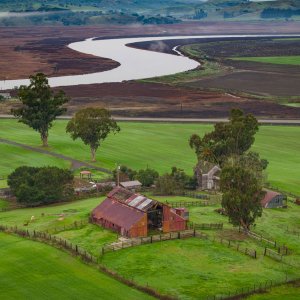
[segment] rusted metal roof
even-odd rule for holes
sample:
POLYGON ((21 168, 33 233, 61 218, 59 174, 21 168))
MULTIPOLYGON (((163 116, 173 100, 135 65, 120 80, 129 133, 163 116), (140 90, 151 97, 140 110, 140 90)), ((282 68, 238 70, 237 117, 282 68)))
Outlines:
POLYGON ((115 200, 111 198, 106 198, 103 202, 94 209, 92 213, 93 218, 98 219, 104 219, 116 225, 128 230, 145 216, 146 213, 142 211, 115 200))
POLYGON ((147 211, 151 208, 155 206, 158 202, 152 199, 146 197, 142 195, 134 193, 121 187, 118 187, 108 194, 108 197, 126 204, 129 206, 143 211, 147 211))

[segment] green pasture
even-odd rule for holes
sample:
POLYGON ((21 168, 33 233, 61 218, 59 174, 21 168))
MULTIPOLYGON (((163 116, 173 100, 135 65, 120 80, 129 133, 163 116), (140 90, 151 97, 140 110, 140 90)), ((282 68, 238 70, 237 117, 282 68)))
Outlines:
POLYGON ((257 62, 274 64, 287 65, 300 65, 300 56, 270 56, 268 57, 237 57, 231 58, 229 59, 235 60, 246 61, 257 62))
POLYGON ((102 262, 110 268, 127 277, 131 277, 141 284, 147 284, 156 288, 163 293, 174 295, 181 299, 203 299, 207 296, 216 294, 223 295, 230 292, 234 294, 238 288, 245 287, 250 287, 256 284, 262 283, 268 280, 284 280, 285 272, 290 276, 295 276, 296 272, 296 268, 288 268, 267 258, 260 258, 255 261, 251 258, 230 248, 225 245, 209 241, 196 238, 191 238, 184 240, 176 240, 159 243, 150 244, 108 253, 103 256, 102 262))
POLYGON ((124 285, 115 280, 84 264, 77 259, 64 252, 42 243, 26 240, 21 238, 0 233, 0 298, 5 300, 22 299, 56 299, 94 299, 98 297, 102 299, 124 299, 125 294, 127 299, 152 299, 146 295, 124 285))
MULTIPOLYGON (((194 132, 202 135, 212 129, 212 125, 194 124, 120 122, 121 133, 109 136, 102 144, 97 153, 97 165, 112 170, 117 164, 124 164, 136 169, 149 167, 154 168, 161 173, 168 172, 173 165, 184 169, 191 174, 197 158, 187 143, 189 138, 194 132)), ((300 127, 294 126, 261 126, 252 150, 258 151, 262 157, 268 159, 269 163, 268 170, 268 177, 271 184, 284 190, 300 194, 300 169, 296 167, 300 165, 300 157, 299 153, 300 145, 300 127)), ((84 145, 80 140, 73 141, 65 132, 66 121, 56 121, 50 132, 49 141, 50 146, 49 150, 58 153, 86 162, 90 162, 90 156, 89 147, 84 145)), ((37 147, 41 144, 38 133, 13 119, 2 119, 0 123, 0 137, 37 147)), ((11 151, 5 151, 6 160, 0 160, 0 170, 3 164, 3 175, 7 174, 15 167, 24 163, 30 164, 34 157, 45 157, 46 164, 50 164, 51 157, 35 153, 30 157, 22 156, 23 161, 18 164, 14 162, 15 158, 11 151)), ((53 163, 57 164, 57 159, 53 163)))
MULTIPOLYGON (((38 167, 51 165, 60 167, 65 168, 70 168, 70 162, 54 157, 47 155, 35 152, 12 145, 6 144, 0 142, 0 151, 1 155, 0 164, 0 178, 5 177, 12 172, 16 168, 22 165, 27 165, 34 166, 38 167)), ((1 179, 0 184, 1 186, 2 184, 1 179)), ((2 138, 2 133, 0 135, 2 138)))
POLYGON ((25 224, 29 223, 26 227, 27 229, 32 230, 48 231, 51 233, 65 226, 69 226, 75 222, 87 221, 92 210, 94 208, 105 199, 102 197, 100 198, 94 198, 83 200, 76 201, 68 203, 46 206, 34 208, 29 208, 19 209, 8 211, 0 214, 0 224, 4 224, 10 226, 16 226, 21 227, 25 224), (30 222, 32 216, 34 217, 34 221, 30 222))

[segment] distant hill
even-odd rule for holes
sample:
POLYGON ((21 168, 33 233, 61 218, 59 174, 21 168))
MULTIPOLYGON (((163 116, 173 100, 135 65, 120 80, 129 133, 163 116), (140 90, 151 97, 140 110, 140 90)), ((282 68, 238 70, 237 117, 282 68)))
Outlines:
POLYGON ((0 15, 0 26, 27 25, 62 25, 88 25, 114 23, 119 24, 130 24, 134 23, 145 24, 164 24, 175 23, 189 20, 199 21, 238 20, 248 21, 269 19, 300 20, 300 0, 259 1, 241 0, 134 0, 45 0, 41 1, 31 0, 0 0, 0 11, 20 13, 11 17, 5 17, 0 15), (26 12, 39 13, 38 15, 21 15, 26 12))

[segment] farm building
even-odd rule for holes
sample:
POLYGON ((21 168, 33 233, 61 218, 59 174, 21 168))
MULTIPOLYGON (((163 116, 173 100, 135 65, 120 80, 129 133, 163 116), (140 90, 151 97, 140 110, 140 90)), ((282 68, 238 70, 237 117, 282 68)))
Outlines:
POLYGON ((268 190, 265 189, 264 191, 266 192, 262 200, 261 199, 261 204, 263 208, 278 208, 286 206, 286 196, 280 193, 274 191, 268 190))
POLYGON ((93 222, 94 222, 104 227, 115 231, 122 235, 130 238, 144 236, 148 235, 149 230, 161 230, 165 233, 176 231, 185 230, 187 225, 187 221, 185 217, 186 213, 184 209, 184 216, 181 210, 174 209, 167 205, 142 195, 134 193, 121 187, 117 187, 109 193, 106 199, 93 210, 91 215, 93 222))
POLYGON ((200 161, 195 168, 195 175, 197 179, 199 189, 204 190, 217 190, 219 189, 219 185, 220 177, 219 177, 221 170, 218 166, 209 162, 205 161, 200 161))
POLYGON ((126 189, 133 190, 131 191, 136 191, 140 189, 142 186, 141 182, 137 181, 139 180, 133 180, 135 181, 130 181, 120 182, 120 186, 126 189))

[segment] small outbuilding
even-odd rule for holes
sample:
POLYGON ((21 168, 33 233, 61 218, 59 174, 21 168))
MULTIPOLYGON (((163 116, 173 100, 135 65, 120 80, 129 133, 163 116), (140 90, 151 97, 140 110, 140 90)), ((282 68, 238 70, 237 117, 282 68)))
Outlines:
POLYGON ((91 217, 94 222, 104 227, 115 231, 122 235, 130 238, 146 236, 148 235, 149 230, 158 230, 166 233, 174 231, 178 231, 185 230, 187 226, 187 211, 178 210, 174 209, 167 205, 158 201, 149 198, 145 196, 120 187, 115 187, 107 196, 107 198, 92 211, 91 217))
POLYGON ((286 206, 287 197, 284 195, 280 193, 273 191, 265 189, 265 194, 262 200, 261 199, 261 204, 263 208, 281 208, 286 206))
POLYGON ((141 182, 137 181, 139 180, 133 180, 135 181, 130 181, 120 182, 120 186, 124 188, 132 191, 136 191, 140 190, 142 186, 141 182))

